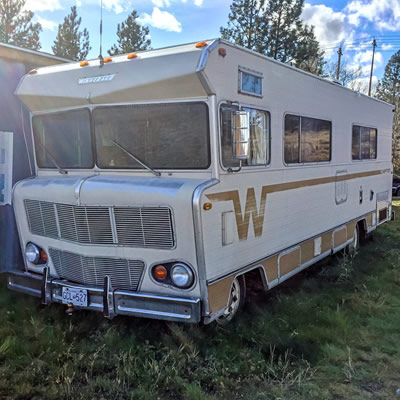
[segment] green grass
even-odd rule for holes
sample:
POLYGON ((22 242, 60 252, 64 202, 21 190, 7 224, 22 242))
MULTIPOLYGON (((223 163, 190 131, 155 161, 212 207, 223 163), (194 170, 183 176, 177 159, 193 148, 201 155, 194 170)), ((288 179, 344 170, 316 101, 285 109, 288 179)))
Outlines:
MULTIPOLYGON (((37 299, 7 291, 5 281, 1 279, 0 304, 0 399, 186 399, 190 400, 245 399, 259 400, 268 399, 302 400, 317 399, 393 399, 400 382, 400 220, 380 226, 371 242, 364 244, 355 258, 332 258, 311 268, 267 294, 253 294, 240 317, 227 327, 184 325, 141 319, 119 317, 107 322, 99 313, 79 312, 68 318, 60 305, 42 307, 37 299)), ((400 201, 393 207, 400 216, 400 201)))

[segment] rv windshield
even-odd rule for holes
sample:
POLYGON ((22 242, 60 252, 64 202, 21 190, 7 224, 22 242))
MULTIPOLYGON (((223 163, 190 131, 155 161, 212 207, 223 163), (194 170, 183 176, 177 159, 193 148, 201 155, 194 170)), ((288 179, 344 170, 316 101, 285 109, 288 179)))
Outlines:
POLYGON ((88 109, 80 109, 71 111, 42 115, 34 116, 32 121, 33 129, 36 145, 36 156, 38 166, 42 168, 93 168, 93 155, 91 138, 90 117, 90 113, 88 109))
POLYGON ((145 168, 126 152, 130 152, 144 164, 154 169, 203 169, 209 167, 209 150, 208 113, 206 103, 169 103, 167 104, 155 104, 103 107, 96 108, 93 113, 96 141, 97 163, 100 168, 129 169, 142 169, 145 168), (127 149, 124 152, 121 148, 127 149))

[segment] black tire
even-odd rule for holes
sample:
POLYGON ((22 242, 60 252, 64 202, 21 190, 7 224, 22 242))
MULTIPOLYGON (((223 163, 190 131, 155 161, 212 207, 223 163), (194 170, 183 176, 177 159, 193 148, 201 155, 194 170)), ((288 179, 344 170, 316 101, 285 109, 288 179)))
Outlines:
POLYGON ((353 239, 352 243, 349 244, 347 248, 347 251, 349 255, 354 255, 357 251, 359 249, 360 243, 360 231, 359 226, 360 225, 356 224, 353 236, 353 239))
POLYGON ((398 197, 400 197, 400 188, 399 186, 396 190, 395 196, 396 195, 398 197))
POLYGON ((216 319, 217 324, 221 326, 227 325, 236 315, 240 313, 244 305, 246 296, 246 285, 245 278, 243 275, 234 279, 232 283, 231 291, 229 297, 228 305, 222 315, 216 319))

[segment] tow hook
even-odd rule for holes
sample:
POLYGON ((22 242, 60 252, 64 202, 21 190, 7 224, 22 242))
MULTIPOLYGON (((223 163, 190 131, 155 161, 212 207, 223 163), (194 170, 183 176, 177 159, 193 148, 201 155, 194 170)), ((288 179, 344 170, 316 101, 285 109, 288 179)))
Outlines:
POLYGON ((66 314, 70 316, 74 313, 75 310, 73 304, 71 303, 67 303, 67 305, 66 314))

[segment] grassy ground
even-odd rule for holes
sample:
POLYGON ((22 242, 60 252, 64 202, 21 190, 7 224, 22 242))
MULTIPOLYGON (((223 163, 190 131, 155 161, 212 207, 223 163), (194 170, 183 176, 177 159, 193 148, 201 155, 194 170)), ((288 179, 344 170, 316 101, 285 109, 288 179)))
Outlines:
MULTIPOLYGON (((393 399, 400 381, 400 220, 379 227, 374 239, 362 247, 354 259, 334 257, 310 269, 266 295, 254 294, 245 309, 245 314, 224 329, 213 326, 190 326, 140 319, 119 317, 110 322, 95 313, 83 312, 67 317, 59 304, 44 309, 36 299, 5 290, 5 280, 0 281, 0 399, 186 399, 190 400, 233 399, 294 399, 299 400, 319 399, 393 399)), ((400 200, 393 205, 400 217, 400 200)))

